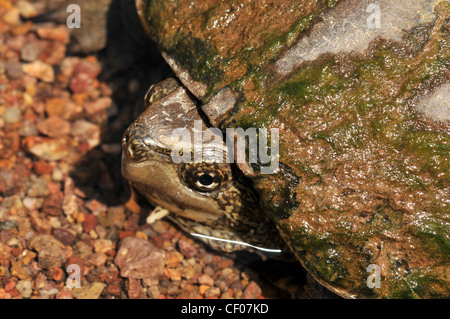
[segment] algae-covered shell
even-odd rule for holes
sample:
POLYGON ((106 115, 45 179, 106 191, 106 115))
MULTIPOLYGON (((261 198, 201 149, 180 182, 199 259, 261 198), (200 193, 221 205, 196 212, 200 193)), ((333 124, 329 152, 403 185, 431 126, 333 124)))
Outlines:
POLYGON ((367 1, 355 0, 311 1, 287 0, 268 1, 178 0, 137 0, 137 7, 145 27, 180 80, 200 102, 212 125, 221 128, 277 128, 279 133, 278 169, 272 174, 261 174, 261 162, 241 167, 261 196, 265 210, 276 223, 282 236, 303 265, 324 286, 345 297, 394 298, 450 297, 449 274, 449 177, 450 6, 447 0, 367 1))

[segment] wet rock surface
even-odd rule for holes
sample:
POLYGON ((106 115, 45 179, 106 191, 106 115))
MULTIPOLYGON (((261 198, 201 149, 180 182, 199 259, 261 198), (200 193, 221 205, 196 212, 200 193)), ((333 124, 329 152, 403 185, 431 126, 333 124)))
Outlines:
MULTIPOLYGON (((72 55, 67 48, 73 39, 73 32, 61 22, 35 21, 27 20, 43 12, 48 1, 0 1, 0 299, 23 298, 89 299, 96 298, 271 298, 291 296, 265 280, 242 259, 214 252, 162 219, 148 226, 144 221, 150 209, 141 208, 131 199, 120 173, 121 139, 124 130, 141 111, 144 94, 149 85, 165 77, 169 70, 153 47, 125 45, 130 41, 120 24, 112 24, 106 47, 79 49, 84 54, 72 55), (69 285, 76 274, 81 287, 69 285)), ((294 272, 302 283, 300 266, 294 272)), ((107 15, 114 20, 117 11, 111 10, 107 15)), ((260 258, 252 255, 261 265, 260 258)))

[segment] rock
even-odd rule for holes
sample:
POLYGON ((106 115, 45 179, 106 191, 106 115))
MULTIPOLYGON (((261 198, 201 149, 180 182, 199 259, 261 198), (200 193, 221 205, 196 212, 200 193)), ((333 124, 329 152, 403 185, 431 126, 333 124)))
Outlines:
POLYGON ((61 267, 63 264, 69 257, 71 253, 71 249, 68 248, 63 244, 52 236, 50 235, 37 235, 30 240, 28 244, 30 248, 36 250, 38 253, 39 265, 43 268, 48 269, 56 267, 61 267))
POLYGON ((106 285, 102 283, 98 282, 93 283, 83 287, 78 288, 74 288, 72 291, 72 295, 77 299, 98 299, 106 285))
POLYGON ((72 126, 71 133, 77 141, 82 142, 86 142, 90 148, 93 148, 100 144, 100 127, 92 123, 85 120, 77 120, 72 126))
POLYGON ((51 65, 57 65, 61 62, 65 55, 66 51, 66 45, 62 43, 58 42, 52 42, 54 41, 46 43, 46 44, 41 51, 41 52, 38 58, 42 61, 51 65))
POLYGON ((46 100, 45 105, 45 110, 48 116, 50 117, 55 116, 59 116, 62 112, 64 108, 64 107, 68 101, 66 99, 60 98, 51 98, 46 100))
POLYGON ((116 206, 114 207, 109 207, 107 211, 106 218, 106 222, 105 227, 109 227, 114 226, 120 229, 121 228, 123 227, 126 218, 125 214, 125 210, 123 206, 116 206))
POLYGON ((49 161, 56 161, 65 158, 69 155, 70 151, 70 146, 71 142, 66 138, 51 138, 43 137, 29 136, 24 139, 23 142, 25 144, 25 148, 31 153, 41 159, 49 161))
POLYGON ((85 73, 81 73, 77 74, 70 80, 69 87, 73 93, 84 93, 91 85, 93 81, 91 77, 89 77, 89 75, 85 73))
POLYGON ((27 64, 23 64, 22 68, 24 72, 31 76, 41 80, 41 81, 50 83, 54 82, 55 76, 53 68, 50 64, 44 62, 39 60, 37 60, 27 64))
POLYGON ((256 299, 260 296, 262 292, 260 287, 253 281, 251 281, 247 286, 244 291, 242 297, 244 299, 256 299))
POLYGON ((48 195, 49 193, 47 181, 45 178, 37 177, 32 175, 28 181, 27 186, 27 195, 30 197, 43 197, 48 195))
POLYGON ((142 279, 146 278, 153 279, 157 279, 164 274, 165 254, 148 241, 132 237, 126 237, 120 242, 120 246, 115 259, 115 263, 120 269, 121 276, 137 279, 142 279))
POLYGON ((20 56, 22 60, 28 62, 32 62, 36 60, 39 57, 40 53, 40 46, 35 42, 28 42, 21 48, 20 52, 20 56))
POLYGON ((166 253, 166 266, 170 268, 174 268, 178 266, 183 259, 183 255, 176 251, 171 251, 166 253))
POLYGON ((21 22, 20 16, 20 12, 18 8, 14 7, 13 7, 6 11, 6 12, 2 17, 3 21, 11 25, 19 25, 21 22))
POLYGON ((2 115, 2 117, 5 123, 12 124, 19 122, 21 118, 21 112, 20 108, 14 106, 12 107, 6 107, 4 112, 2 115))
POLYGON ((31 3, 25 0, 19 0, 16 5, 19 11, 21 16, 26 19, 29 18, 33 17, 38 15, 39 12, 34 5, 34 3, 31 3))
POLYGON ((169 278, 173 281, 181 281, 181 274, 180 270, 174 268, 170 268, 168 269, 167 269, 169 276, 169 278))
POLYGON ((23 72, 22 65, 20 62, 15 59, 8 59, 6 62, 5 67, 6 75, 11 79, 18 79, 22 77, 23 76, 23 72))
POLYGON ((198 278, 198 283, 204 285, 212 286, 214 285, 214 281, 212 277, 207 274, 203 274, 199 277, 198 278))
POLYGON ((39 132, 50 137, 58 137, 68 135, 71 131, 71 127, 69 122, 65 120, 55 116, 53 116, 41 121, 37 124, 37 128, 39 132))
POLYGON ((44 200, 43 207, 42 205, 42 210, 46 215, 55 216, 61 216, 62 214, 62 210, 61 203, 63 199, 63 194, 61 191, 57 191, 52 193, 47 197, 44 200))
POLYGON ((84 108, 87 114, 92 115, 100 112, 107 109, 108 108, 112 105, 112 99, 108 97, 102 97, 93 102, 89 102, 84 105, 84 108))
POLYGON ((62 25, 58 26, 44 27, 41 27, 37 28, 36 33, 37 31, 38 36, 43 39, 53 40, 64 44, 68 44, 70 40, 70 34, 67 27, 62 25))
POLYGON ((23 298, 28 298, 31 296, 32 292, 32 282, 29 280, 19 280, 16 285, 16 288, 19 292, 23 298))
POLYGON ((111 240, 107 239, 99 239, 94 242, 94 248, 95 252, 100 253, 105 253, 113 249, 113 244, 111 240))
POLYGON ((84 214, 85 218, 83 222, 83 229, 85 233, 89 233, 92 229, 93 231, 98 222, 96 216, 92 214, 84 214))
POLYGON ((221 292, 219 288, 215 287, 211 287, 205 291, 205 297, 208 298, 219 296, 221 292))
POLYGON ((187 258, 191 258, 195 256, 198 252, 198 250, 194 247, 192 242, 190 240, 186 240, 180 239, 178 242, 179 248, 182 254, 187 258))
POLYGON ((60 228, 55 228, 54 230, 53 228, 53 233, 54 237, 60 241, 65 245, 71 246, 72 245, 73 245, 77 238, 75 234, 74 234, 70 231, 66 229, 60 228))
POLYGON ((63 289, 61 290, 56 294, 55 298, 58 299, 73 299, 73 296, 71 292, 67 290, 63 289))

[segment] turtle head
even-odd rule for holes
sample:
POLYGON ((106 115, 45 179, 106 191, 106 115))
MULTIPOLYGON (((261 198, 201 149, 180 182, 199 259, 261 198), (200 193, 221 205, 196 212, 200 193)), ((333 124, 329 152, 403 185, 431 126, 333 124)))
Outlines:
POLYGON ((207 145, 200 147, 195 145, 196 135, 208 130, 201 117, 194 100, 186 90, 174 79, 170 78, 152 87, 145 97, 146 110, 134 121, 126 131, 123 138, 122 173, 136 191, 150 202, 171 211, 170 218, 188 232, 197 234, 213 248, 226 251, 240 250, 245 247, 237 242, 264 247, 281 246, 276 227, 264 214, 260 206, 258 197, 249 182, 235 166, 226 162, 226 148, 217 128, 214 137, 214 149, 207 145), (211 238, 223 239, 221 242, 211 238))

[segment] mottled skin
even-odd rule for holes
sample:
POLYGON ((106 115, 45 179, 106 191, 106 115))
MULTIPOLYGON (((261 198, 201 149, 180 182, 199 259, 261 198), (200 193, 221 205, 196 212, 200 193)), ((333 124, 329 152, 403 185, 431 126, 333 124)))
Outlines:
MULTIPOLYGON (((258 198, 248 181, 235 167, 228 163, 202 162, 183 163, 175 164, 171 157, 172 148, 179 141, 172 139, 171 135, 174 129, 186 127, 191 129, 194 120, 202 120, 194 103, 185 89, 175 79, 168 79, 151 88, 146 97, 146 109, 124 134, 122 169, 123 176, 131 182, 133 188, 151 202, 167 209, 171 212, 170 218, 188 232, 241 242, 265 248, 281 248, 283 244, 274 224, 262 213, 258 198)), ((213 248, 229 252, 246 248, 242 245, 201 238, 213 248)), ((224 145, 222 156, 226 157, 226 149, 224 145)), ((203 153, 208 151, 205 147, 203 153)))

